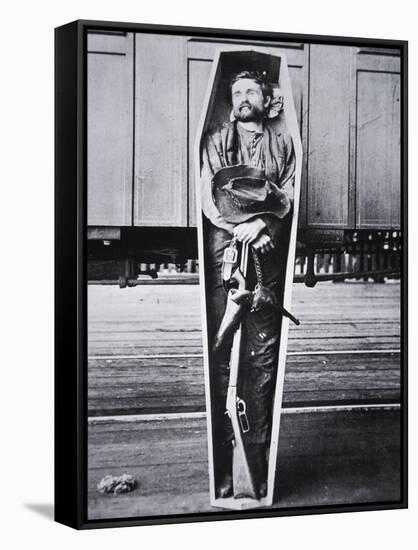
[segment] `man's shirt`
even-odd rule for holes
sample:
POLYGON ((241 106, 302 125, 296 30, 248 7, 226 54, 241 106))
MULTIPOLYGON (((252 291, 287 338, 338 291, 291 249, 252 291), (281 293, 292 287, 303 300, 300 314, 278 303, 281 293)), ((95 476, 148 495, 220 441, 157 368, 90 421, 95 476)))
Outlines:
POLYGON ((241 163, 258 168, 264 169, 265 167, 263 140, 264 136, 264 131, 260 132, 248 130, 238 123, 237 124, 237 129, 239 141, 239 151, 242 161, 241 163))

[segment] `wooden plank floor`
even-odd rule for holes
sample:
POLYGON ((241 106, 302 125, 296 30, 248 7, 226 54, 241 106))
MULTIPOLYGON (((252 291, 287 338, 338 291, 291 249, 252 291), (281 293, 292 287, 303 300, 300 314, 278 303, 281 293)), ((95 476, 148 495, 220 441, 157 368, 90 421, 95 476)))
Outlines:
MULTIPOLYGON (((89 415, 133 414, 163 412, 203 411, 205 407, 204 398, 202 343, 198 288, 191 286, 118 288, 93 286, 89 288, 89 415)), ((290 328, 289 353, 305 355, 289 355, 286 367, 283 403, 288 406, 319 403, 399 402, 400 382, 400 355, 391 351, 399 348, 400 331, 399 308, 399 285, 343 284, 322 283, 310 290, 302 285, 294 285, 293 309, 302 322, 301 326, 290 328), (354 349, 357 353, 335 353, 354 349)))
MULTIPOLYGON (((141 286, 121 290, 115 286, 89 286, 89 360, 88 364, 89 454, 89 518, 99 519, 218 511, 209 504, 207 452, 199 289, 195 286, 141 286), (95 488, 103 475, 129 473, 139 480, 139 488, 127 495, 101 495, 95 488)), ((295 284, 292 312, 301 319, 301 327, 291 327, 283 399, 285 409, 282 418, 278 457, 279 491, 274 507, 311 506, 329 504, 393 501, 399 499, 400 459, 400 419, 398 407, 386 406, 400 401, 400 284, 322 283, 313 289, 295 284), (310 412, 294 412, 293 406, 311 406, 310 412), (378 404, 379 408, 349 408, 362 405, 378 404), (322 405, 337 405, 336 409, 317 409, 322 405)))
MULTIPOLYGON (((200 356, 195 358, 179 357, 181 358, 106 359, 90 359, 89 370, 88 408, 90 416, 129 414, 191 412, 205 410, 203 360, 200 356)), ((291 356, 287 359, 283 399, 284 406, 293 406, 337 403, 378 403, 399 402, 400 396, 399 353, 389 353, 382 354, 358 354, 291 356)))
MULTIPOLYGON (((89 330, 89 356, 154 354, 163 353, 202 353, 199 288, 195 286, 139 286, 122 290, 114 286, 89 285, 89 308, 88 312, 89 330)), ((346 283, 342 284, 320 283, 313 290, 301 284, 294 284, 292 311, 301 321, 299 328, 291 325, 289 339, 289 352, 355 349, 390 349, 399 347, 400 323, 400 285, 395 283, 383 285, 362 283, 346 283)))
MULTIPOLYGON (((209 505, 209 484, 207 460, 206 424, 204 418, 120 421, 91 421, 89 427, 89 519, 99 519, 221 511, 209 505), (119 475, 126 472, 134 475, 140 486, 131 493, 123 495, 104 495, 97 492, 96 485, 105 474, 119 475)), ((399 500, 400 475, 399 468, 399 411, 373 411, 327 412, 283 414, 279 446, 278 469, 278 497, 274 504, 276 508, 374 502, 399 500)))

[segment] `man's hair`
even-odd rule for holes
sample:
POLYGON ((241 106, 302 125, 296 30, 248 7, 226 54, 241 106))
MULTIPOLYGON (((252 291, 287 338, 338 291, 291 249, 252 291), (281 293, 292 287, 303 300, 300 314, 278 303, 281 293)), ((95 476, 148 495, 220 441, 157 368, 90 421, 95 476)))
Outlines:
POLYGON ((265 99, 268 95, 271 99, 273 97, 272 86, 268 83, 264 74, 258 71, 251 71, 245 70, 236 74, 231 78, 230 83, 230 90, 232 90, 232 86, 240 79, 251 79, 260 85, 264 97, 265 99))

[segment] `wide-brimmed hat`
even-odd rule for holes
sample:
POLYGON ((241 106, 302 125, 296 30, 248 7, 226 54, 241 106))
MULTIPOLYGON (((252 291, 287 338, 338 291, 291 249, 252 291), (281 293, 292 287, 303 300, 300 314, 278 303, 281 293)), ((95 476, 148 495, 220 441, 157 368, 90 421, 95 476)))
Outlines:
POLYGON ((263 170, 246 165, 234 165, 222 168, 214 175, 212 182, 212 193, 215 204, 223 218, 230 223, 241 223, 261 214, 271 214, 281 219, 290 211, 290 202, 288 196, 273 182, 268 181, 263 170))

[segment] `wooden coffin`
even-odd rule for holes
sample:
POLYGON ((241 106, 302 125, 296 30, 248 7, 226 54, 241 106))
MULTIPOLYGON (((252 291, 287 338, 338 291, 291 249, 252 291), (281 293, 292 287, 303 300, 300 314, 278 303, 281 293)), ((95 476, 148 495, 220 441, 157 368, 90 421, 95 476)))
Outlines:
POLYGON ((284 55, 274 55, 262 49, 232 47, 219 49, 214 59, 195 144, 195 153, 198 235, 203 337, 209 461, 210 494, 211 504, 216 507, 239 510, 260 507, 271 506, 274 498, 280 498, 280 490, 276 491, 276 481, 279 489, 280 474, 276 469, 284 374, 285 368, 289 321, 288 317, 283 317, 278 329, 279 349, 277 355, 277 374, 274 379, 270 424, 267 449, 268 464, 267 489, 265 497, 256 492, 252 497, 233 494, 222 498, 218 495, 219 485, 217 459, 218 434, 214 433, 215 426, 214 415, 214 402, 215 390, 213 377, 214 361, 208 327, 212 321, 207 303, 213 298, 208 294, 209 264, 207 253, 210 240, 207 220, 202 211, 203 185, 212 185, 207 180, 207 174, 202 172, 203 149, 208 135, 216 128, 231 120, 231 101, 230 80, 233 75, 244 70, 257 71, 265 74, 275 93, 275 106, 270 108, 268 124, 279 132, 283 131, 290 135, 293 143, 295 159, 295 167, 293 189, 293 206, 287 216, 287 231, 281 257, 283 264, 281 279, 282 291, 282 304, 288 311, 291 306, 291 300, 298 216, 302 159, 302 149, 286 59, 284 55))

